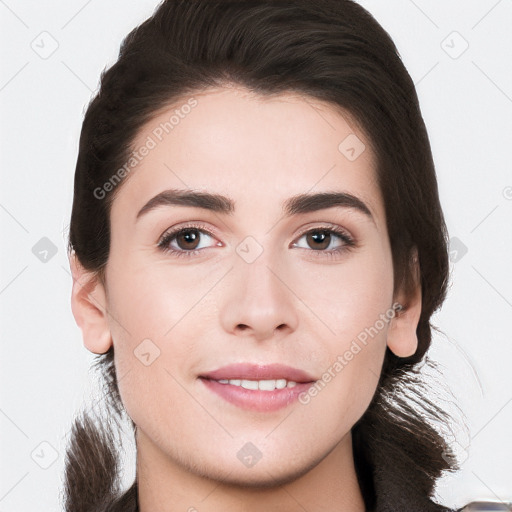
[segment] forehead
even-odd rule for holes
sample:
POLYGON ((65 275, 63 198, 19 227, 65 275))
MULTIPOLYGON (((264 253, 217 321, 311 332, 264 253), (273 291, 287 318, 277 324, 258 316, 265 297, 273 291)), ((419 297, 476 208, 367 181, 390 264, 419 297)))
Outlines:
POLYGON ((172 105, 161 109, 138 133, 131 146, 138 156, 126 167, 128 180, 121 184, 112 208, 112 217, 118 213, 134 219, 139 209, 152 197, 166 189, 190 189, 219 193, 235 198, 237 211, 259 205, 268 210, 270 204, 278 208, 289 196, 311 192, 335 191, 347 191, 357 195, 366 203, 376 218, 383 215, 383 205, 376 182, 375 158, 369 141, 348 115, 332 105, 309 97, 291 93, 268 96, 259 95, 242 88, 231 87, 207 90, 181 98, 172 105))

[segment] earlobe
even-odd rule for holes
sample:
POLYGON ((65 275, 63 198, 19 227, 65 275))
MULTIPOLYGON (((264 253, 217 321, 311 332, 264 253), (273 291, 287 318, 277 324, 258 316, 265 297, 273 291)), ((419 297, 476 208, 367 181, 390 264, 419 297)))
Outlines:
POLYGON ((400 292, 396 300, 402 307, 395 311, 395 316, 392 318, 388 332, 387 344, 390 350, 398 357, 410 357, 416 352, 418 345, 418 340, 416 331, 421 314, 422 304, 420 274, 418 257, 416 248, 414 248, 411 259, 412 271, 414 278, 414 285, 411 291, 406 295, 405 291, 400 292))
POLYGON ((106 307, 106 296, 104 287, 95 273, 86 270, 80 263, 74 252, 69 256, 69 260, 73 281, 71 301, 71 309, 76 322, 82 332, 84 346, 93 353, 98 354, 102 354, 107 352, 112 344, 112 340, 108 320, 108 315, 106 307))

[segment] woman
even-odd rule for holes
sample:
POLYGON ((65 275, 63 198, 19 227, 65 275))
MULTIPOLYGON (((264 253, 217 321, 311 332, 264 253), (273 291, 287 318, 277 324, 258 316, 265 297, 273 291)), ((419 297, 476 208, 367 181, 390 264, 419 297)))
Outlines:
POLYGON ((449 511, 433 500, 434 485, 443 472, 458 469, 452 450, 431 423, 450 421, 448 415, 426 397, 419 373, 431 341, 430 316, 444 301, 448 275, 447 234, 439 199, 432 155, 414 86, 387 32, 361 7, 350 0, 253 1, 167 0, 123 41, 118 61, 102 75, 100 90, 87 109, 80 138, 69 239, 70 263, 74 278, 72 309, 87 348, 96 355, 105 376, 111 416, 95 419, 85 413, 75 421, 67 456, 65 501, 68 511, 246 510, 449 511), (136 480, 128 491, 120 492, 117 431, 126 413, 132 426, 137 448, 136 480))

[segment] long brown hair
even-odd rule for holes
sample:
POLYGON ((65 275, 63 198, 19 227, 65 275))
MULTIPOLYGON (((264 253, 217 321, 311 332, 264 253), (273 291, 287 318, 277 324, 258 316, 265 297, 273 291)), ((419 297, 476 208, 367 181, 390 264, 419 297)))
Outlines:
MULTIPOLYGON (((425 396, 429 389, 422 384, 421 367, 425 363, 432 336, 431 314, 439 308, 445 297, 449 270, 446 227, 441 209, 432 154, 415 87, 389 35, 367 11, 351 0, 164 0, 152 16, 130 32, 121 45, 118 61, 102 73, 99 91, 88 106, 82 128, 74 181, 74 194, 69 234, 69 252, 74 251, 83 268, 96 272, 102 283, 109 254, 111 204, 123 183, 99 195, 98 191, 129 159, 134 138, 143 125, 164 107, 194 92, 229 84, 239 84, 262 95, 297 92, 328 102, 352 116, 370 140, 378 162, 378 182, 382 192, 393 259, 395 286, 409 288, 414 278, 409 261, 415 246, 420 264, 422 311, 417 329, 418 347, 414 356, 398 358, 387 348, 379 383, 369 408, 352 429, 355 464, 367 511, 435 511, 450 510, 432 501, 436 481, 444 471, 459 470, 454 454, 433 423, 448 424, 450 416, 425 396)), ((109 414, 94 418, 86 411, 75 418, 68 447, 65 474, 65 509, 70 512, 137 511, 137 481, 126 491, 119 490, 120 456, 115 435, 125 415, 117 386, 113 347, 96 358, 103 375, 109 414)))

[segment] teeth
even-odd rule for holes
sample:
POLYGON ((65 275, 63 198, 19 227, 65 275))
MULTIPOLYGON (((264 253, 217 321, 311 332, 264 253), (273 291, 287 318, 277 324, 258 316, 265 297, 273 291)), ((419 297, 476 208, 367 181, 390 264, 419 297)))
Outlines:
POLYGON ((258 382, 258 388, 261 390, 268 391, 272 391, 277 388, 276 387, 276 381, 274 380, 262 380, 258 382))
POLYGON ((242 380, 241 383, 241 387, 251 390, 257 390, 259 385, 258 381, 246 380, 242 380))
POLYGON ((278 389, 282 389, 286 387, 287 383, 286 379, 279 379, 274 382, 276 382, 276 386, 274 386, 278 389))
POLYGON ((285 379, 269 380, 265 380, 229 379, 220 379, 216 382, 223 384, 228 384, 242 387, 249 390, 254 390, 273 391, 277 389, 283 389, 286 387, 290 388, 296 386, 297 383, 293 381, 288 381, 285 379))

